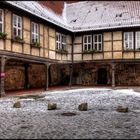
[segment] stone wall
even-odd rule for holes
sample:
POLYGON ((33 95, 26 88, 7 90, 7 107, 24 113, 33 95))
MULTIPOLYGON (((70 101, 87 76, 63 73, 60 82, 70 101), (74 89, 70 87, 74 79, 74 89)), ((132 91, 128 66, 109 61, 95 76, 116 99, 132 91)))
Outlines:
POLYGON ((136 64, 120 64, 116 66, 115 75, 116 81, 116 85, 119 86, 139 86, 140 84, 140 65, 136 64))
POLYGON ((89 63, 85 64, 76 64, 74 65, 73 78, 73 84, 84 85, 95 85, 99 84, 97 82, 98 76, 97 72, 98 74, 98 69, 103 68, 105 68, 107 71, 107 85, 110 85, 111 83, 111 70, 109 65, 97 65, 89 63))
MULTIPOLYGON (((8 66, 7 64, 5 71, 6 71, 5 86, 5 90, 14 90, 25 89, 26 85, 25 87, 25 69, 24 65, 18 66, 8 66)), ((41 88, 45 87, 46 82, 45 67, 44 65, 30 64, 29 63, 28 72, 28 83, 27 87, 30 88, 41 88)))
POLYGON ((58 64, 60 65, 54 64, 53 63, 50 67, 50 81, 49 79, 50 83, 51 86, 58 85, 68 85, 69 84, 70 74, 70 70, 69 65, 66 65, 62 64, 64 65, 58 64))
POLYGON ((46 81, 45 66, 43 65, 32 64, 28 66, 30 67, 28 69, 29 81, 29 87, 32 88, 36 88, 45 87, 46 81))
POLYGON ((8 90, 13 90, 24 89, 25 82, 24 67, 18 66, 17 67, 11 66, 7 66, 6 68, 6 72, 5 85, 5 89, 8 90))

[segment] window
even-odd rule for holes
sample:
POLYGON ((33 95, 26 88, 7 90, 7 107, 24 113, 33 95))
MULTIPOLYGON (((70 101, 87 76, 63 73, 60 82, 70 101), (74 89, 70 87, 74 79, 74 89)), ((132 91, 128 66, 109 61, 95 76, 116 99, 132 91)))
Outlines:
POLYGON ((62 33, 62 50, 66 50, 66 35, 63 35, 62 33))
POLYGON ((21 38, 22 40, 22 17, 21 17, 17 15, 13 14, 13 37, 17 37, 17 36, 21 38))
POLYGON ((57 32, 56 35, 56 50, 68 51, 67 50, 66 37, 66 35, 62 34, 57 32))
POLYGON ((39 27, 37 23, 32 22, 31 27, 31 42, 34 43, 39 43, 39 27))
POLYGON ((94 37, 93 41, 94 45, 94 49, 97 51, 102 51, 102 34, 97 34, 92 37, 94 37))
POLYGON ((140 49, 140 31, 138 31, 137 33, 136 31, 135 37, 136 45, 136 49, 140 49))
POLYGON ((125 50, 129 50, 133 49, 133 32, 124 32, 124 48, 125 50))
POLYGON ((58 51, 61 47, 61 34, 60 33, 56 33, 56 48, 58 51))
POLYGON ((3 16, 3 11, 4 10, 0 9, 0 32, 3 32, 3 18, 4 14, 3 16))
POLYGON ((83 36, 83 50, 86 51, 92 51, 92 35, 87 35, 83 36))

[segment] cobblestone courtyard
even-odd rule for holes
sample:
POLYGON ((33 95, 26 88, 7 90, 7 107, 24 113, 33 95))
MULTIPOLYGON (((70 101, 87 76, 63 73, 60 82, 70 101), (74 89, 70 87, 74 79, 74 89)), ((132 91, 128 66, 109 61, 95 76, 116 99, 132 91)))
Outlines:
POLYGON ((98 139, 102 138, 111 139, 115 138, 130 139, 140 139, 140 93, 134 91, 130 89, 124 90, 100 89, 91 88, 87 89, 55 91, 42 92, 42 98, 35 99, 31 98, 8 97, 0 99, 0 139, 83 139, 93 139, 97 138, 98 139), (117 105, 127 106, 129 109, 128 113, 121 113, 116 111, 117 105), (84 102, 88 102, 88 111, 78 111, 78 105, 84 102), (48 110, 48 102, 53 102, 57 103, 58 108, 55 110, 48 110), (13 108, 13 104, 17 101, 21 101, 21 108, 13 108), (77 114, 73 116, 64 116, 61 114, 66 112, 73 112, 77 114))

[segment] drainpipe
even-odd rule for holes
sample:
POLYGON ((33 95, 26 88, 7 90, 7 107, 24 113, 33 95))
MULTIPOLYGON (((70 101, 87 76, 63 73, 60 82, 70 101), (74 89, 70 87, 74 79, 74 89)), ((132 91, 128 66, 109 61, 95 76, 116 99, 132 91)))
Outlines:
POLYGON ((71 89, 72 84, 72 80, 73 70, 73 57, 74 43, 75 37, 75 33, 73 33, 72 38, 72 47, 71 58, 70 71, 70 80, 69 85, 71 89))

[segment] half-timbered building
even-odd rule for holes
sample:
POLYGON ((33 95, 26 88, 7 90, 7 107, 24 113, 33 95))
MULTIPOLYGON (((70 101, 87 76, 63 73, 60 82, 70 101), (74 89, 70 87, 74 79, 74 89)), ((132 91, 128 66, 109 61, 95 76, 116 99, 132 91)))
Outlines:
POLYGON ((36 88, 43 88, 47 90, 49 86, 62 85, 67 85, 98 86, 102 85, 115 87, 116 86, 140 86, 140 1, 86 1, 71 3, 65 3, 61 14, 57 14, 51 9, 36 1, 1 1, 0 4, 0 71, 0 90, 1 96, 5 95, 5 91, 12 90, 16 90, 36 88))

